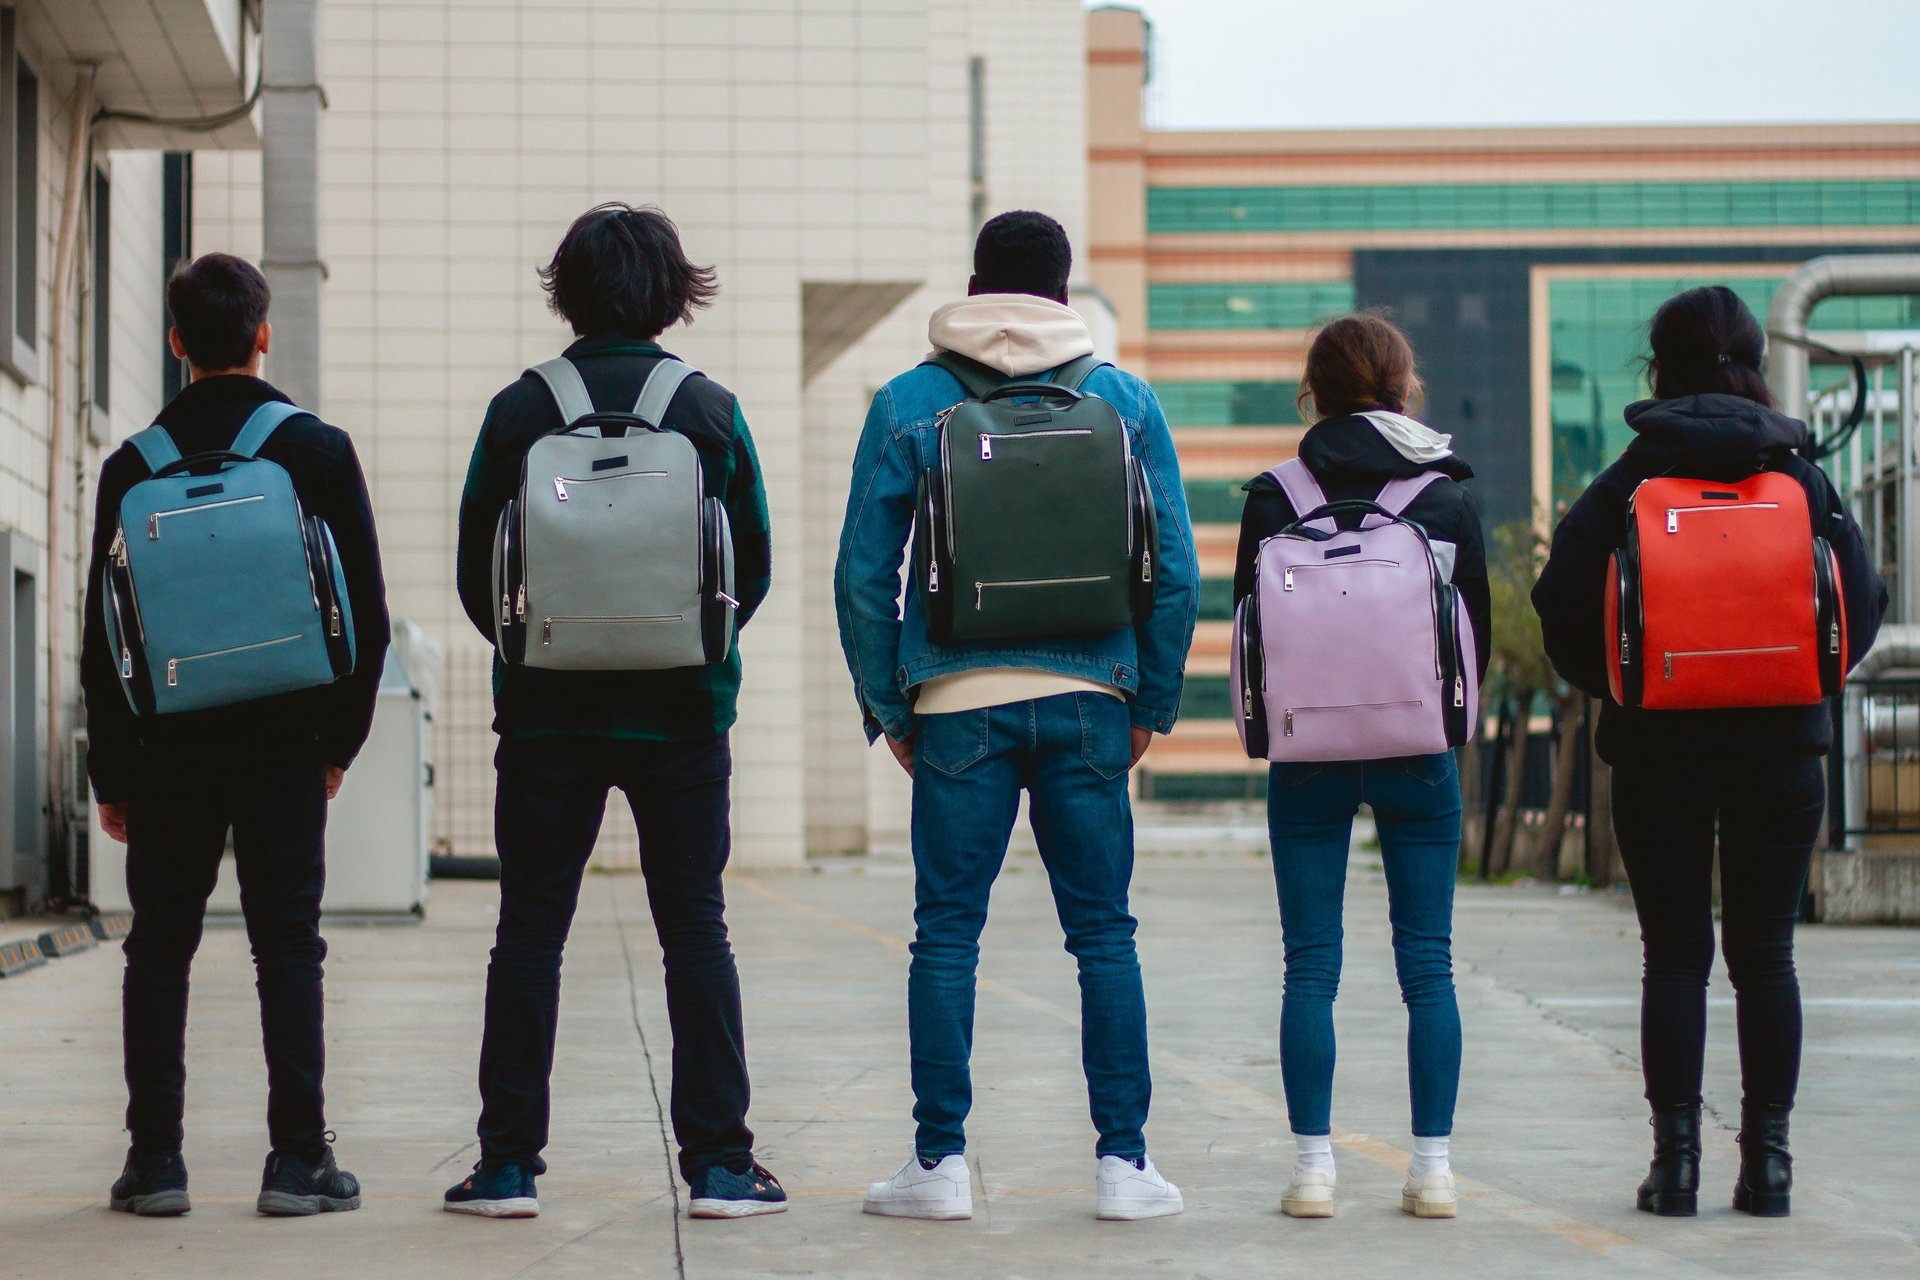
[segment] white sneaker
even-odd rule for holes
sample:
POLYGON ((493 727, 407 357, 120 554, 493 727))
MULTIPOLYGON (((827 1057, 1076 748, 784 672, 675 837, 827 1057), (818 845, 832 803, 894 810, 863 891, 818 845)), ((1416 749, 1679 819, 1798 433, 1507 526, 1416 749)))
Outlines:
POLYGON ((1334 1215, 1333 1198, 1336 1174, 1324 1169, 1295 1169, 1283 1196, 1281 1207, 1285 1215, 1298 1218, 1330 1218, 1334 1215))
POLYGON ((955 1154, 944 1157, 930 1169, 924 1168, 916 1150, 891 1179, 870 1184, 862 1210, 868 1214, 938 1220, 971 1219, 971 1173, 963 1155, 955 1154))
POLYGON ((1150 1159, 1142 1158, 1138 1167, 1133 1161, 1114 1156, 1102 1156, 1099 1161, 1096 1174, 1096 1218, 1103 1220, 1135 1220, 1173 1215, 1182 1212, 1184 1205, 1180 1190, 1161 1175, 1150 1159))
POLYGON ((1403 1188, 1402 1199, 1402 1211, 1421 1218, 1453 1218, 1457 1217, 1458 1197, 1452 1172, 1439 1172, 1408 1179, 1403 1188))

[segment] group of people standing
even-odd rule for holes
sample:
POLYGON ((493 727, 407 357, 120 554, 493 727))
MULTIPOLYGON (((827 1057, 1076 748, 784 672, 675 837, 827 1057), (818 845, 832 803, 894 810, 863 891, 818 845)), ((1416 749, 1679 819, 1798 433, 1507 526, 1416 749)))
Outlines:
MULTIPOLYGON (((967 296, 933 314, 930 357, 879 389, 858 442, 834 581, 839 628, 864 730, 911 775, 916 908, 907 984, 914 1133, 906 1162, 865 1193, 870 1214, 962 1220, 973 1212, 966 1143, 979 939, 1023 795, 1079 979, 1097 1217, 1130 1221, 1181 1212, 1184 1198, 1146 1154, 1150 1077, 1145 995, 1128 900, 1134 862, 1128 773, 1176 720, 1199 598, 1197 561, 1172 432, 1149 384, 1096 358, 1089 328, 1067 302, 1072 248, 1057 221, 1024 210, 992 218, 979 234, 967 296), (972 534, 983 501, 1019 551, 1110 520, 1109 572, 960 578, 992 539, 972 534), (1041 444, 1094 448, 1112 437, 1115 506, 1022 511, 1010 497, 1048 470, 1041 444), (1022 602, 995 614, 988 591, 1022 602)), ((718 291, 659 210, 612 203, 571 226, 540 279, 577 341, 494 396, 478 435, 460 507, 457 592, 495 658, 500 919, 487 977, 476 1167, 444 1195, 449 1212, 533 1217, 548 1135, 562 953, 610 789, 628 797, 662 955, 673 1043, 671 1117, 693 1216, 738 1217, 785 1210, 786 1190, 754 1157, 740 987, 724 917, 733 722, 743 672, 736 642, 773 580, 762 470, 738 398, 659 345, 718 291), (657 577, 654 552, 616 548, 604 566, 541 558, 523 544, 632 505, 609 481, 671 476, 630 460, 658 437, 691 443, 690 494, 701 511, 697 611, 707 662, 611 660, 612 635, 697 621, 676 611, 571 616, 545 604, 602 568, 657 577), (563 437, 600 449, 589 474, 529 483, 544 443, 563 437)), ((360 1184, 336 1165, 324 1116, 320 912, 326 808, 366 737, 389 631, 371 503, 348 435, 301 412, 260 438, 251 420, 286 397, 257 376, 271 340, 265 280, 242 260, 211 254, 179 269, 167 290, 175 346, 193 380, 158 418, 192 476, 258 457, 285 469, 302 509, 332 530, 354 642, 351 672, 318 687, 164 715, 141 685, 119 585, 129 579, 124 504, 150 473, 148 448, 119 449, 101 473, 83 657, 95 792, 106 832, 126 842, 134 922, 125 946, 125 1061, 132 1145, 111 1205, 144 1216, 189 1210, 182 1146, 187 975, 229 830, 260 987, 271 1138, 258 1209, 277 1216, 357 1209, 360 1184)), ((1849 665, 1869 648, 1886 602, 1857 530, 1817 467, 1798 458, 1807 428, 1771 409, 1759 372, 1765 337, 1731 292, 1699 289, 1669 301, 1652 324, 1653 398, 1627 411, 1639 438, 1567 513, 1535 594, 1550 655, 1565 679, 1605 702, 1598 749, 1615 766, 1617 826, 1647 944, 1643 1059, 1657 1142, 1642 1209, 1691 1213, 1698 1181, 1704 994, 1713 947, 1712 859, 1718 830, 1728 966, 1739 1000, 1745 1105, 1739 1207, 1786 1212, 1787 1145, 1800 1035, 1791 932, 1822 805, 1825 708, 1659 712, 1623 706, 1609 687, 1602 601, 1637 482, 1676 470, 1718 481, 1780 471, 1802 485, 1843 578, 1849 665)), ((1363 804, 1377 820, 1408 1034, 1413 1149, 1402 1208, 1423 1219, 1458 1213, 1449 1149, 1463 1044, 1449 953, 1462 798, 1452 752, 1304 760, 1270 753, 1269 819, 1285 952, 1280 1064, 1297 1157, 1280 1208, 1293 1217, 1333 1215, 1333 1024, 1351 824, 1363 804)), ((1414 350, 1382 314, 1329 321, 1307 354, 1299 464, 1249 482, 1234 584, 1236 604, 1259 596, 1262 549, 1278 538, 1338 539, 1401 523, 1428 549, 1435 590, 1460 603, 1455 708, 1486 673, 1492 625, 1481 522, 1448 437, 1421 424, 1414 350)))

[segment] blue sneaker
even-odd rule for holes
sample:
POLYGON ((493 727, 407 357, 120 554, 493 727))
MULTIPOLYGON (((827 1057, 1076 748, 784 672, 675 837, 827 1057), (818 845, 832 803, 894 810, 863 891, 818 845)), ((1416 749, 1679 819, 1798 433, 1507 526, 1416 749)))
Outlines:
POLYGON ((516 1163, 490 1164, 482 1160, 465 1180, 445 1191, 443 1207, 447 1212, 498 1218, 531 1218, 539 1216, 539 1208, 534 1174, 523 1165, 516 1163))
POLYGON ((787 1208, 787 1196, 776 1178, 760 1164, 749 1160, 736 1170, 722 1164, 695 1173, 689 1179, 690 1202, 689 1215, 695 1218, 731 1218, 785 1212, 787 1208))
POLYGON ((110 1191, 110 1209, 145 1216, 177 1216, 190 1212, 187 1170, 178 1152, 149 1156, 130 1150, 122 1174, 110 1191))
POLYGON ((267 1157, 263 1170, 261 1191, 256 1202, 256 1210, 263 1215, 273 1217, 293 1217, 358 1210, 361 1205, 361 1188, 354 1176, 338 1168, 333 1151, 329 1145, 319 1161, 310 1162, 296 1155, 275 1152, 267 1157))

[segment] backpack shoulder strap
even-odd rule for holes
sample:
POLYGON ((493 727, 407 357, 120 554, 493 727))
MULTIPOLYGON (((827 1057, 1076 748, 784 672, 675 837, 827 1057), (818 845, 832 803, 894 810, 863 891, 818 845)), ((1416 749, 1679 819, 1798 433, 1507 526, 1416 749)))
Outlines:
POLYGON ((1077 392, 1093 373, 1111 363, 1094 354, 1089 353, 1063 365, 1054 371, 1052 379, 1056 384, 1077 392))
POLYGON ((182 456, 175 442, 165 428, 156 423, 132 436, 127 442, 143 459, 151 472, 156 472, 169 465, 180 460, 182 456))
POLYGON ((663 428, 665 414, 678 390, 686 380, 701 373, 696 368, 676 358, 668 357, 657 361, 649 373, 635 405, 634 414, 655 429, 663 428))
POLYGON ((1376 504, 1394 516, 1400 516, 1416 498, 1432 485, 1445 477, 1439 471, 1427 471, 1416 476, 1399 478, 1389 481, 1380 491, 1375 500, 1376 504))
POLYGON ((295 405, 280 401, 271 401, 261 404, 241 427, 229 451, 250 458, 254 457, 276 430, 288 420, 308 412, 295 405))
POLYGON ((1280 486, 1294 509, 1296 519, 1305 519, 1311 512, 1327 504, 1326 495, 1306 464, 1297 457, 1271 469, 1269 473, 1280 486))
POLYGON ((582 376, 572 361, 563 356, 534 365, 529 371, 539 377, 548 387, 565 422, 569 425, 596 412, 593 403, 582 376))
POLYGON ((942 350, 921 363, 944 369, 959 381, 970 397, 979 399, 1004 384, 1005 380, 999 373, 982 363, 955 352, 942 350))

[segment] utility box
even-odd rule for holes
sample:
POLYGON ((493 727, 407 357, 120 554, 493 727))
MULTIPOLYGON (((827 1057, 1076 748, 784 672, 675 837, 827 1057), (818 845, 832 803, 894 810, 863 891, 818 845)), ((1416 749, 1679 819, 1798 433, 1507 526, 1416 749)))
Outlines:
MULTIPOLYGON (((412 623, 399 623, 379 686, 371 734, 329 810, 326 857, 327 881, 322 910, 329 919, 413 921, 425 914, 433 789, 431 712, 433 692, 438 686, 440 648, 412 623)), ((106 836, 99 826, 97 808, 90 805, 89 897, 105 912, 130 910, 125 881, 126 847, 106 836)), ((230 847, 208 907, 209 916, 240 915, 239 889, 230 847)))

